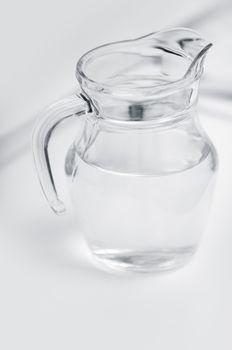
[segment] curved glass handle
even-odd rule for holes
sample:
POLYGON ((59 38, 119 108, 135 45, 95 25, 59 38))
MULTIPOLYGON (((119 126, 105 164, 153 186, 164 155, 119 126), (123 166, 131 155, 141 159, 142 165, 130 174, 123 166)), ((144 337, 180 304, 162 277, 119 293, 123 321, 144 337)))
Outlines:
POLYGON ((33 144, 33 151, 35 163, 42 188, 46 198, 51 207, 56 214, 61 214, 65 212, 65 207, 63 202, 59 198, 55 184, 53 175, 50 164, 48 149, 49 142, 53 132, 57 125, 65 119, 72 117, 77 117, 92 112, 91 106, 88 100, 82 95, 73 95, 55 103, 50 106, 42 112, 34 131, 32 140, 33 144))

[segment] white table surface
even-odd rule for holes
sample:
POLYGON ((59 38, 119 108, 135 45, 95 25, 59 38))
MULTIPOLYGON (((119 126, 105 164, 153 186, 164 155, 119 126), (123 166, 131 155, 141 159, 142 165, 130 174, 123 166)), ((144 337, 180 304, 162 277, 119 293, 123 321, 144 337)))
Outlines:
POLYGON ((202 114, 201 119, 217 148, 220 159, 220 168, 210 221, 201 247, 194 261, 184 268, 174 272, 157 275, 125 275, 111 274, 95 267, 86 250, 82 237, 73 224, 71 210, 66 216, 56 217, 49 208, 42 194, 35 172, 31 154, 26 153, 0 170, 1 195, 0 200, 1 211, 0 232, 0 349, 5 350, 21 349, 26 350, 78 350, 102 349, 165 350, 173 349, 184 350, 230 350, 232 346, 231 328, 232 316, 232 237, 231 233, 232 183, 231 149, 232 119, 230 108, 222 113, 211 105, 204 102, 201 106, 202 114), (212 109, 210 116, 206 113, 208 108, 212 109))
MULTIPOLYGON (((97 268, 92 262, 80 233, 75 228, 71 210, 65 216, 57 217, 50 210, 44 198, 37 179, 31 154, 27 151, 6 162, 0 170, 0 349, 5 350, 117 350, 209 350, 232 350, 231 328, 232 318, 232 239, 231 235, 232 219, 232 167, 231 163, 232 105, 204 100, 201 104, 201 120, 218 150, 220 161, 220 166, 210 221, 199 252, 191 264, 178 271, 157 275, 125 275, 111 274, 97 268)), ((1 136, 27 120, 45 105, 65 93, 75 85, 74 71, 76 59, 86 50, 107 41, 136 36, 166 26, 186 21, 215 2, 210 0, 188 2, 181 0, 173 2, 165 0, 159 2, 135 0, 132 7, 129 1, 96 2, 94 6, 92 1, 79 2, 71 0, 61 2, 42 0, 36 3, 25 0, 20 2, 12 1, 6 3, 5 11, 1 11, 2 63, 0 68, 1 108, 1 136)), ((57 146, 67 142, 67 136, 57 130, 57 139, 52 146, 61 157, 55 161, 60 168, 66 148, 57 146)), ((16 148, 18 140, 13 133, 13 139, 8 137, 2 150, 3 156, 14 142, 16 148)), ((62 176, 57 179, 62 186, 64 180, 62 176)), ((70 136, 73 132, 70 127, 66 130, 70 136)), ((28 139, 28 132, 26 128, 24 138, 28 139)), ((64 189, 61 193, 68 199, 64 189)))

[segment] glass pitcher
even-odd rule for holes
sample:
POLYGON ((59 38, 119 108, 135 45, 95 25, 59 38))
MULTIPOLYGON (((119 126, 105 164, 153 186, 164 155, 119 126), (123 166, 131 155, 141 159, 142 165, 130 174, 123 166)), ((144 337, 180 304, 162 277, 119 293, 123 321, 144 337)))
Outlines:
POLYGON ((78 227, 83 233, 90 250, 97 260, 115 269, 127 271, 161 271, 176 268, 187 263, 197 250, 208 217, 217 166, 217 157, 214 147, 200 125, 196 110, 199 83, 203 70, 203 61, 211 44, 202 39, 197 32, 183 28, 175 28, 153 33, 137 39, 112 43, 95 48, 81 57, 77 65, 76 75, 80 85, 80 93, 70 96, 46 109, 36 127, 33 138, 34 157, 42 188, 51 207, 57 215, 63 213, 65 208, 55 184, 48 152, 48 145, 54 129, 62 120, 73 117, 84 121, 83 134, 75 139, 67 153, 65 169, 70 180, 70 190, 78 227))

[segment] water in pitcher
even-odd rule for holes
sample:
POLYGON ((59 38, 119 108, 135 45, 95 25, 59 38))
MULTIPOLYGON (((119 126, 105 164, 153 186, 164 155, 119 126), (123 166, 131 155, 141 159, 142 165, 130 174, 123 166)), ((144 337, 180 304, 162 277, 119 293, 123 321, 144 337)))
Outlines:
POLYGON ((79 227, 86 237, 90 248, 96 257, 113 267, 124 270, 135 270, 142 271, 171 269, 172 265, 176 267, 185 263, 195 251, 199 243, 200 237, 205 225, 214 179, 212 175, 212 155, 208 152, 198 165, 183 171, 159 176, 155 175, 131 174, 108 171, 86 163, 79 158, 77 172, 73 180, 74 184, 72 193, 79 227))

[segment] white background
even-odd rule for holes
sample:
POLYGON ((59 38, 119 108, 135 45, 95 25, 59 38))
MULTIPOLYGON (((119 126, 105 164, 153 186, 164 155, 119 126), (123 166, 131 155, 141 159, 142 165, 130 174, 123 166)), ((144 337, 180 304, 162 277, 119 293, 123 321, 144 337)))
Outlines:
MULTIPOLYGON (((218 150, 220 161, 220 168, 211 217, 201 248, 195 260, 189 265, 178 271, 161 275, 117 275, 98 269, 91 261, 82 238, 75 228, 71 210, 66 216, 56 217, 49 209, 38 183, 29 149, 4 165, 0 171, 0 350, 77 350, 107 349, 186 350, 230 350, 232 346, 231 330, 232 314, 231 295, 232 291, 231 230, 232 219, 230 213, 232 198, 231 136, 232 132, 230 105, 219 106, 214 100, 200 100, 201 120, 218 150)), ((0 83, 1 95, 1 134, 5 135, 30 118, 46 104, 72 89, 75 84, 74 70, 77 58, 88 49, 105 42, 139 36, 166 26, 185 23, 196 15, 214 5, 212 1, 115 1, 37 1, 9 1, 4 4, 0 19, 1 51, 0 83)), ((61 133, 56 144, 58 154, 64 155, 61 133)), ((14 143, 17 148, 17 136, 8 139, 8 145, 14 143)), ((29 141, 29 134, 23 134, 29 141)))
POLYGON ((4 134, 36 114, 47 104, 55 100, 72 89, 76 85, 75 68, 78 58, 88 50, 107 42, 137 37, 165 27, 184 23, 218 3, 214 0, 189 1, 179 0, 162 0, 157 1, 147 0, 97 0, 69 0, 65 1, 49 0, 6 0, 1 2, 0 21, 0 40, 1 44, 0 71, 0 87, 1 95, 0 110, 1 122, 0 135, 4 134))

